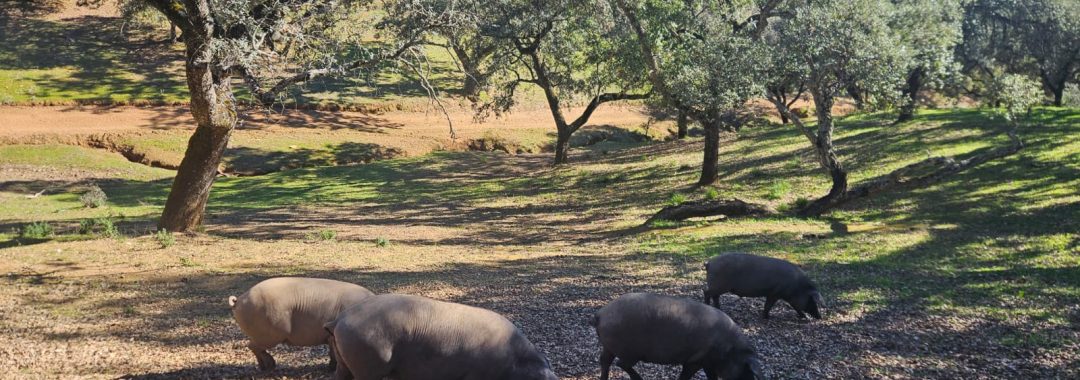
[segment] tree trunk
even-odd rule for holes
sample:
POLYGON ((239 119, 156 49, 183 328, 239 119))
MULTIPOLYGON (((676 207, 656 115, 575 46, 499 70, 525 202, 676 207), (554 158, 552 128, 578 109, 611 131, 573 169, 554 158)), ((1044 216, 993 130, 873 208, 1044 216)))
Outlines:
POLYGON ((191 98, 191 111, 197 125, 196 131, 191 138, 172 185, 158 227, 171 232, 186 232, 194 230, 201 224, 206 204, 231 132, 237 122, 237 112, 228 75, 213 68, 209 62, 212 56, 207 41, 188 35, 193 33, 185 33, 185 41, 187 48, 186 76, 191 98))
POLYGON ((469 60, 462 60, 462 68, 465 74, 462 86, 462 95, 470 99, 476 99, 479 95, 484 83, 487 81, 488 75, 480 72, 479 64, 469 60))
POLYGON ((781 90, 769 90, 767 95, 770 101, 776 105, 777 111, 781 119, 783 125, 786 125, 790 123, 787 113, 778 105, 783 104, 790 108, 791 105, 788 101, 785 91, 781 90))
POLYGON ((568 158, 570 143, 570 138, 572 134, 568 127, 559 126, 558 129, 557 138, 555 146, 555 154, 554 165, 560 165, 568 163, 568 158))
POLYGON ((466 74, 462 86, 462 95, 467 98, 471 99, 475 98, 479 96, 481 86, 477 77, 472 74, 466 74))
POLYGON ((1057 107, 1063 106, 1063 93, 1066 86, 1063 82, 1061 85, 1055 88, 1052 88, 1054 99, 1054 106, 1059 106, 1057 107))
POLYGON ((857 85, 853 84, 848 84, 846 87, 847 94, 854 100, 856 109, 863 110, 865 106, 865 100, 862 92, 857 85))
POLYGON ((913 70, 909 75, 907 81, 907 85, 904 91, 905 98, 897 119, 897 123, 913 120, 917 108, 918 94, 921 89, 923 72, 921 67, 913 70))
POLYGON ((818 130, 813 143, 821 166, 829 173, 832 181, 832 187, 827 195, 813 202, 798 213, 802 216, 815 216, 828 209, 829 205, 841 198, 847 190, 848 185, 847 178, 847 173, 836 154, 832 139, 833 121, 831 110, 834 100, 831 95, 822 91, 814 91, 814 97, 818 122, 818 130))
POLYGON ((718 178, 718 162, 720 139, 720 126, 718 120, 702 120, 702 125, 704 128, 705 140, 701 175, 698 184, 702 186, 714 184, 718 178))
POLYGON ((689 122, 687 114, 683 111, 679 110, 677 118, 677 125, 678 129, 677 136, 678 139, 684 139, 687 137, 688 131, 689 122))

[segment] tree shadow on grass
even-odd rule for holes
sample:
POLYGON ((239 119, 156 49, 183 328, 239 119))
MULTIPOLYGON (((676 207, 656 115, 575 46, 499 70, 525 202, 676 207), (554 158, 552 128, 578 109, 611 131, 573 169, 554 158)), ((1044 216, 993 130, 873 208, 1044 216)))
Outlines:
POLYGON ((0 18, 0 34, 7 43, 0 47, 0 69, 15 70, 45 70, 70 67, 74 72, 68 77, 53 77, 46 75, 34 81, 33 97, 47 99, 64 99, 106 101, 118 100, 117 96, 143 100, 180 100, 186 98, 186 86, 179 70, 182 54, 166 45, 126 38, 121 31, 123 23, 116 17, 82 16, 62 21, 51 21, 29 18, 0 18))
POLYGON ((226 149, 226 155, 225 172, 230 174, 245 175, 261 175, 281 171, 307 167, 353 165, 370 163, 374 161, 390 159, 404 156, 405 152, 396 148, 387 148, 377 144, 365 143, 346 142, 334 145, 329 144, 322 149, 299 148, 288 151, 270 151, 246 147, 237 147, 226 149))

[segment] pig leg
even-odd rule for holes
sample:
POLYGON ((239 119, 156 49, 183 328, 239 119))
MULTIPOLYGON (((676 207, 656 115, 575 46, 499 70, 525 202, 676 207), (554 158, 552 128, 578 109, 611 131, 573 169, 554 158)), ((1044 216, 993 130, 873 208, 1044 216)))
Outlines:
POLYGON ((614 354, 607 350, 603 349, 600 356, 601 373, 600 380, 608 380, 610 368, 615 358, 614 354))
POLYGON ((345 366, 343 362, 339 361, 336 364, 336 369, 334 375, 334 380, 353 380, 354 377, 351 371, 345 366))
POLYGON ((262 371, 272 371, 276 366, 276 362, 272 356, 267 351, 268 347, 264 345, 259 345, 254 342, 250 342, 248 345, 249 349, 253 352, 257 360, 259 369, 262 371))
POLYGON ((763 317, 764 319, 768 319, 769 317, 769 313, 771 310, 775 305, 778 300, 778 298, 770 296, 766 298, 766 301, 763 313, 763 317))
POLYGON ((678 378, 680 380, 690 380, 697 372, 701 370, 701 367, 687 364, 684 364, 678 378))
POLYGON ((335 371, 340 368, 338 360, 337 361, 338 354, 336 351, 336 345, 334 341, 332 336, 327 339, 329 360, 330 358, 329 369, 331 371, 335 371))
POLYGON ((623 370, 630 376, 632 380, 644 380, 632 367, 637 364, 638 361, 634 360, 635 361, 628 361, 620 359, 617 364, 623 370))
POLYGON ((714 369, 706 368, 705 369, 706 380, 718 380, 718 376, 714 369))

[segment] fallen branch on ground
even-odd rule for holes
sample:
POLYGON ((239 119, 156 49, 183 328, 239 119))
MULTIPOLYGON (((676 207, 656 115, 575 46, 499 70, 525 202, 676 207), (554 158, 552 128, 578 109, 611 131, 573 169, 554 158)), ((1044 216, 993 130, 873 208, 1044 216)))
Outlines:
POLYGON ((643 225, 648 227, 654 222, 660 220, 680 221, 688 218, 723 215, 728 217, 757 216, 773 214, 773 210, 764 205, 750 203, 737 199, 727 200, 699 201, 687 202, 673 206, 666 206, 646 221, 643 225))

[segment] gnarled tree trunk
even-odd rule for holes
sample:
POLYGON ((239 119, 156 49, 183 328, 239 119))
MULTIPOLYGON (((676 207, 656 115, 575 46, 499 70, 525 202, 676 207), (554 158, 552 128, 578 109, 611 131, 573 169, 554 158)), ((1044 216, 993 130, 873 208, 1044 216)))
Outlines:
POLYGON ((817 133, 810 140, 814 147, 820 164, 829 174, 833 183, 828 194, 812 202, 798 213, 804 216, 818 215, 832 203, 839 199, 847 190, 848 183, 847 178, 847 173, 839 159, 836 153, 832 138, 833 126, 833 118, 831 114, 834 99, 832 95, 826 91, 817 90, 813 91, 818 123, 817 133))
POLYGON ((480 90, 483 88, 483 84, 487 82, 489 75, 481 71, 479 62, 475 62, 462 52, 458 54, 461 62, 462 68, 464 75, 462 86, 462 95, 470 99, 474 99, 480 94, 480 90))
POLYGON ((208 38, 201 38, 195 33, 184 33, 187 50, 186 76, 191 99, 190 105, 197 127, 189 142, 187 150, 179 167, 163 211, 158 227, 173 232, 185 232, 193 230, 201 224, 208 198, 230 135, 237 122, 237 111, 231 88, 229 74, 216 69, 211 63, 208 38))
POLYGON ((918 67, 910 72, 907 80, 906 87, 903 92, 904 97, 904 103, 901 107, 897 120, 898 123, 908 121, 914 119, 918 99, 918 94, 922 87, 923 75, 923 71, 922 67, 918 67))
POLYGON ((848 84, 845 88, 848 94, 852 99, 855 103, 855 108, 862 111, 865 107, 865 97, 863 91, 855 84, 848 84))

